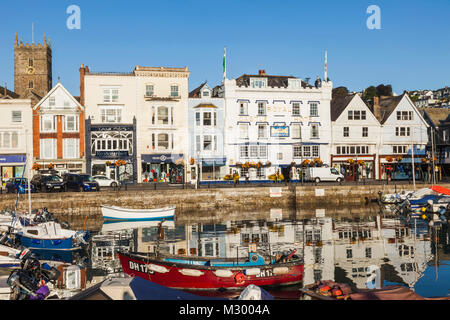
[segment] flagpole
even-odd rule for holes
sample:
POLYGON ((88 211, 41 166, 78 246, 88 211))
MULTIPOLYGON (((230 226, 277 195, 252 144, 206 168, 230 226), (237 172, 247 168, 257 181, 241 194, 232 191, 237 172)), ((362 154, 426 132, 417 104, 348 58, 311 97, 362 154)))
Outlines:
POLYGON ((226 45, 224 48, 223 68, 223 81, 225 81, 227 72, 226 63, 226 45))
POLYGON ((325 51, 325 62, 324 77, 324 82, 328 82, 327 71, 327 51, 325 51))

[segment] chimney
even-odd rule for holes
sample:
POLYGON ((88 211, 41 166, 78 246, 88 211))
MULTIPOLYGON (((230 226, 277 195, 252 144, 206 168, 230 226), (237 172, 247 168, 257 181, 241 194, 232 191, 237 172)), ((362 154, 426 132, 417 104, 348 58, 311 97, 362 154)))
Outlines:
POLYGON ((259 76, 266 76, 266 71, 264 70, 259 70, 259 76))
POLYGON ((80 70, 79 68, 80 74, 80 102, 82 106, 85 106, 85 78, 86 70, 88 74, 89 72, 89 70, 87 66, 85 68, 84 64, 82 64, 80 70))
POLYGON ((7 95, 7 83, 5 82, 4 93, 5 98, 7 95))
POLYGON ((380 119, 381 114, 380 113, 379 98, 378 96, 374 96, 373 99, 373 112, 374 116, 378 119, 380 119))

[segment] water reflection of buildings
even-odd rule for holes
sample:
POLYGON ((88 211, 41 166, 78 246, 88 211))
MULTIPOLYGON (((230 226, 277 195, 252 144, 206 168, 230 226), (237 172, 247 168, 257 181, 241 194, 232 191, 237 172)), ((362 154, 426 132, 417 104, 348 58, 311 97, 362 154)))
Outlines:
MULTIPOLYGON (((164 240, 157 241, 161 231, 155 226, 130 230, 128 235, 130 246, 133 238, 136 242, 132 249, 142 252, 154 252, 158 249, 164 253, 224 257, 247 256, 250 244, 254 243, 261 253, 273 256, 277 253, 297 248, 297 254, 304 258, 304 285, 310 284, 318 280, 332 280, 348 283, 356 287, 365 288, 366 284, 374 280, 373 286, 381 286, 385 283, 402 283, 412 288, 423 274, 429 261, 433 256, 429 234, 415 234, 414 229, 395 218, 382 218, 380 215, 346 219, 336 219, 322 215, 312 218, 297 220, 269 220, 229 222, 207 225, 208 224, 172 225, 163 227, 164 240)), ((116 246, 102 246, 96 249, 97 256, 115 261, 115 253, 119 247, 116 242, 116 246)))

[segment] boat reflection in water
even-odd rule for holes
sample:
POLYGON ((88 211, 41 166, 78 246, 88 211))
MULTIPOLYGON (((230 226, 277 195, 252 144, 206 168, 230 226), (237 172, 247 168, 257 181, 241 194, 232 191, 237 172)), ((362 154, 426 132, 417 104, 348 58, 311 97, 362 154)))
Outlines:
MULTIPOLYGON (((169 221, 163 223, 161 228, 153 224, 145 226, 103 232, 93 237, 92 254, 93 268, 107 270, 106 274, 120 272, 120 263, 117 254, 119 250, 153 254, 157 252, 173 255, 184 255, 190 257, 243 258, 248 256, 249 247, 256 246, 258 253, 268 256, 276 256, 297 249, 296 254, 303 259, 303 283, 290 288, 274 289, 268 291, 279 298, 296 299, 300 296, 298 289, 321 280, 331 280, 349 285, 354 288, 380 288, 392 284, 399 284, 413 289, 424 297, 448 295, 450 271, 439 267, 438 254, 443 249, 448 251, 448 226, 430 227, 423 221, 406 221, 388 212, 359 215, 354 213, 348 218, 334 218, 326 216, 326 212, 319 211, 303 219, 298 217, 294 220, 280 216, 280 220, 270 218, 252 221, 225 221, 221 223, 210 224, 198 223, 194 224, 169 221), (429 272, 439 273, 442 280, 430 286, 429 272)), ((223 296, 234 296, 237 294, 224 292, 223 296)))

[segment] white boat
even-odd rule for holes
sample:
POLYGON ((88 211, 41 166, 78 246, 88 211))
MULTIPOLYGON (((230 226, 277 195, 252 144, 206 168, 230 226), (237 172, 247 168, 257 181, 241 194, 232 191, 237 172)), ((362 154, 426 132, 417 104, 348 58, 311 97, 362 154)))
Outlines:
POLYGON ((21 251, 17 249, 13 248, 3 245, 0 244, 0 268, 14 268, 19 266, 21 261, 17 258, 21 251))
POLYGON ((166 219, 174 217, 175 213, 176 206, 169 206, 164 208, 150 209, 134 209, 122 208, 114 206, 101 206, 102 215, 105 220, 123 220, 127 221, 156 220, 166 219))
MULTIPOLYGON (((126 221, 110 222, 103 223, 101 232, 104 233, 125 230, 142 228, 157 227, 162 220, 157 220, 145 221, 146 220, 138 221, 126 221)), ((175 227, 175 222, 172 220, 168 220, 163 223, 163 226, 172 229, 175 227)))

